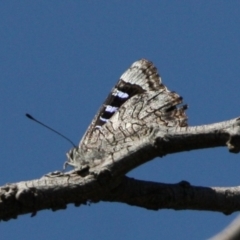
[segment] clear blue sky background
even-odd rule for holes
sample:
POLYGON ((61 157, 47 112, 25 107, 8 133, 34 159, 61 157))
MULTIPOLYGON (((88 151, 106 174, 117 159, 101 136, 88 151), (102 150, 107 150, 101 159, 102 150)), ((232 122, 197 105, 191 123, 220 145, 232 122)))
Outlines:
MULTIPOLYGON (((78 143, 99 107, 121 74, 135 61, 144 57, 154 62, 161 74, 164 84, 184 97, 184 101, 189 104, 188 116, 190 125, 206 124, 230 119, 240 115, 240 1, 167 1, 154 0, 148 1, 24 1, 1 1, 0 6, 0 112, 1 169, 0 184, 35 179, 53 170, 61 170, 63 163, 66 159, 65 154, 71 147, 69 143, 47 130, 25 118, 24 114, 28 112, 65 134, 75 142, 78 143)), ((39 212, 33 219, 28 215, 19 216, 18 219, 0 223, 0 230, 2 239, 95 239, 197 239, 206 239, 219 231, 235 218, 236 214, 225 216, 221 213, 192 211, 177 211, 171 210, 151 211, 122 204, 104 202, 88 206, 75 207, 70 204, 66 210, 54 212, 47 210, 39 212)), ((182 180, 188 180, 192 185, 207 186, 240 186, 240 155, 229 154, 226 148, 218 148, 171 155, 150 162, 127 174, 138 179, 169 183, 176 183, 182 180)))

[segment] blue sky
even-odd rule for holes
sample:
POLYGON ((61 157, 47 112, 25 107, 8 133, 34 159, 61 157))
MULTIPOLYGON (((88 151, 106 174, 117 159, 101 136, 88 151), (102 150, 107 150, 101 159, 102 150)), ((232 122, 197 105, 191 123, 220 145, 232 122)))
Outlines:
MULTIPOLYGON (((239 101, 240 85, 240 9, 239 1, 181 1, 175 0, 123 1, 31 1, 0 1, 0 110, 1 172, 0 179, 1 185, 11 182, 36 179, 49 172, 61 169, 66 158, 65 154, 71 147, 69 143, 47 130, 25 118, 26 111, 65 134, 75 142, 79 142, 94 115, 121 74, 135 61, 141 58, 152 60, 158 68, 164 83, 169 89, 178 92, 189 106, 188 115, 190 125, 206 124, 230 119, 240 115, 239 101)), ((16 220, 0 223, 1 235, 3 239, 77 239, 181 239, 206 239, 219 231, 234 219, 237 215, 224 216, 223 214, 203 211, 177 211, 171 210, 151 211, 122 204, 104 202, 88 206, 74 207, 70 204, 67 209, 55 212, 47 210, 39 212, 33 219, 30 214, 21 216, 16 220)), ((240 156, 228 153, 227 148, 218 148, 170 155, 150 162, 130 172, 128 176, 140 179, 168 183, 176 183, 184 179, 197 186, 235 186, 240 185, 239 171, 240 167, 240 156)))

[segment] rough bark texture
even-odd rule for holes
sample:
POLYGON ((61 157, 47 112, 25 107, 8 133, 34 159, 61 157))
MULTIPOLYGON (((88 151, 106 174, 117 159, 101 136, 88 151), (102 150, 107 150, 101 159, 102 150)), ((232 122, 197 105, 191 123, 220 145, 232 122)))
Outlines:
POLYGON ((198 149, 227 146, 230 152, 237 153, 240 151, 240 118, 214 124, 194 127, 181 127, 163 128, 154 123, 149 127, 150 131, 147 137, 136 140, 134 146, 127 146, 114 154, 101 161, 101 164, 78 171, 73 171, 65 173, 55 172, 46 175, 39 179, 30 181, 8 184, 0 188, 0 219, 5 221, 16 217, 21 214, 32 213, 32 217, 39 211, 45 209, 57 210, 66 208, 67 204, 72 203, 76 205, 95 203, 100 201, 119 202, 144 208, 146 209, 157 210, 165 208, 178 210, 185 209, 215 211, 221 212, 227 215, 240 210, 240 187, 220 188, 222 187, 203 187, 193 186, 186 182, 182 182, 175 184, 166 184, 143 181, 132 179, 125 176, 129 171, 150 160, 157 156, 163 156, 173 153, 198 149))

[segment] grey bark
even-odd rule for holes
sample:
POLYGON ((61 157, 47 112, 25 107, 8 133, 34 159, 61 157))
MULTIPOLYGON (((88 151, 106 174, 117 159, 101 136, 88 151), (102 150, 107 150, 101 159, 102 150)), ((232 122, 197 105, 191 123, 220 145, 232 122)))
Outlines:
POLYGON ((157 210, 165 208, 178 210, 185 209, 215 211, 221 212, 225 214, 229 214, 240 210, 240 186, 225 188, 227 187, 205 187, 193 186, 187 182, 182 182, 175 184, 167 184, 143 181, 129 178, 124 175, 129 171, 150 160, 157 156, 163 157, 168 154, 199 149, 227 146, 230 152, 237 153, 240 151, 240 118, 236 118, 225 122, 193 127, 175 127, 167 128, 153 123, 149 125, 149 133, 142 139, 138 138, 130 147, 126 144, 125 148, 102 160, 99 165, 88 168, 78 171, 73 171, 64 173, 58 172, 53 172, 35 180, 4 185, 0 189, 0 219, 4 221, 15 218, 19 215, 29 213, 33 216, 39 211, 45 209, 57 210, 66 208, 68 203, 73 203, 77 206, 94 203, 101 201, 118 202, 153 210, 157 210))

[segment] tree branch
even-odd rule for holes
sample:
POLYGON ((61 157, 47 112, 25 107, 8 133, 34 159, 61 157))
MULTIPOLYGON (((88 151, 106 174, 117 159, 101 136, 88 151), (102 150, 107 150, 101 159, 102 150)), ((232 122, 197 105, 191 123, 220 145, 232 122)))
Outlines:
POLYGON ((89 201, 97 202, 108 192, 110 187, 114 187, 114 185, 117 180, 105 185, 101 185, 101 176, 97 178, 93 175, 90 174, 84 177, 80 174, 76 172, 63 173, 59 172, 55 172, 46 175, 39 179, 11 184, 8 184, 0 188, 0 220, 8 220, 16 217, 21 214, 32 213, 33 217, 37 211, 45 209, 57 210, 61 209, 65 209, 67 204, 74 203, 77 207, 81 204, 85 204, 89 201))
POLYGON ((240 238, 240 216, 236 217, 227 227, 217 234, 208 240, 239 240, 240 238))
POLYGON ((67 204, 73 203, 77 206, 88 203, 101 201, 120 202, 148 209, 157 210, 165 208, 169 208, 177 210, 185 209, 215 211, 231 214, 232 212, 240 210, 240 187, 221 188, 219 187, 202 187, 192 186, 187 182, 183 182, 176 184, 165 184, 136 180, 123 176, 129 171, 157 156, 163 156, 172 153, 212 147, 227 146, 230 152, 236 153, 240 151, 240 117, 232 120, 220 123, 194 127, 174 128, 165 128, 154 125, 149 126, 149 135, 145 138, 137 140, 133 145, 126 145, 119 151, 110 156, 100 164, 91 168, 80 171, 73 171, 64 174, 60 172, 54 172, 36 180, 29 181, 6 185, 0 188, 0 220, 8 220, 22 214, 30 213, 34 216, 36 212, 45 209, 52 209, 53 211, 66 208, 67 204))
POLYGON ((221 212, 227 215, 240 210, 240 186, 236 187, 205 187, 193 186, 189 183, 185 181, 175 184, 168 184, 145 181, 137 180, 125 177, 118 188, 106 195, 103 200, 113 202, 118 202, 127 203, 127 204, 153 210, 167 209, 182 210, 200 210, 221 212))
POLYGON ((187 182, 184 181, 177 184, 169 184, 159 183, 137 180, 126 177, 114 181, 111 177, 101 177, 97 179, 91 175, 83 178, 74 171, 70 174, 65 174, 49 175, 37 180, 17 183, 4 186, 0 189, 0 195, 1 199, 0 206, 0 219, 6 221, 12 218, 17 218, 18 215, 30 213, 34 216, 36 212, 45 209, 50 209, 54 211, 62 209, 66 209, 67 204, 72 203, 79 207, 81 204, 94 203, 101 201, 118 202, 153 210, 167 209, 182 210, 190 209, 194 210, 217 211, 226 214, 231 214, 232 212, 240 210, 240 187, 231 187, 227 188, 215 187, 204 187, 192 186, 187 182))
POLYGON ((142 164, 147 162, 158 156, 162 157, 166 155, 178 152, 209 148, 227 146, 230 152, 237 153, 240 151, 240 118, 236 118, 231 120, 207 125, 188 127, 163 128, 162 126, 148 124, 151 130, 148 137, 134 141, 134 144, 130 146, 127 144, 123 145, 122 149, 106 159, 99 165, 90 170, 97 173, 99 169, 106 168, 115 176, 123 175, 142 164))

